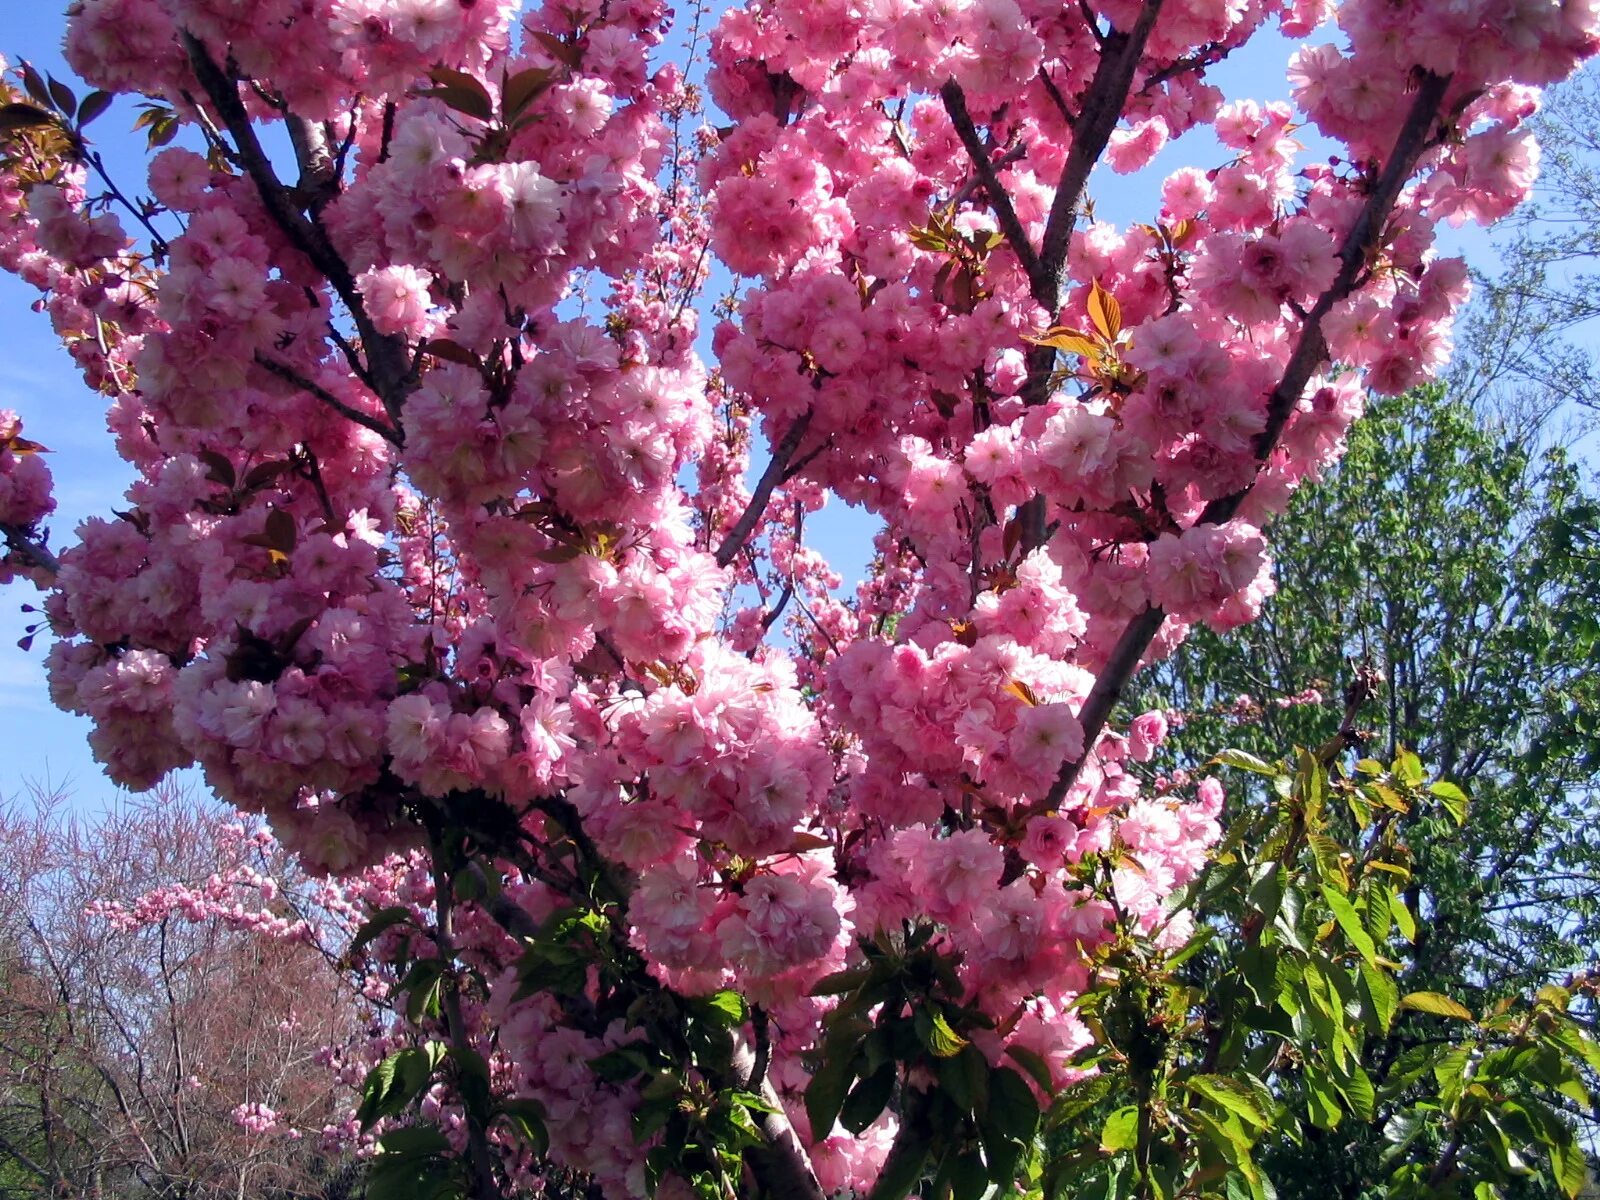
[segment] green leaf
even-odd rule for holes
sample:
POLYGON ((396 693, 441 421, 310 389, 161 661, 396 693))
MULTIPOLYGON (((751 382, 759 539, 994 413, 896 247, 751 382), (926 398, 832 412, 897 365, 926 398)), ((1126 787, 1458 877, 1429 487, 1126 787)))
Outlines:
POLYGON ((1309 824, 1316 828, 1320 823, 1326 794, 1327 774, 1320 761, 1305 748, 1297 748, 1296 788, 1302 803, 1309 824))
POLYGON ((426 1018, 438 1018, 441 1011, 443 976, 446 964, 438 957, 417 960, 398 984, 396 990, 406 995, 405 1009, 407 1017, 414 1025, 426 1018))
POLYGON ((972 1112, 988 1106, 989 1063, 981 1052, 969 1044, 955 1057, 935 1060, 935 1070, 941 1085, 951 1101, 963 1112, 972 1112))
POLYGON ((489 93, 482 83, 467 73, 444 67, 434 67, 429 75, 437 86, 421 94, 440 99, 456 110, 486 122, 493 118, 493 106, 489 93))
POLYGON ((1372 875, 1362 885, 1360 910, 1363 927, 1375 948, 1384 948, 1388 942, 1393 921, 1390 899, 1391 884, 1385 879, 1372 875))
POLYGON ((714 993, 703 1000, 713 1018, 725 1026, 731 1028, 744 1022, 749 1017, 748 1007, 741 994, 729 988, 714 993))
POLYGON ((1051 1107, 1047 1120, 1047 1127, 1054 1129, 1072 1121, 1098 1104, 1110 1094, 1113 1084, 1106 1075, 1097 1075, 1075 1085, 1059 1097, 1051 1107))
POLYGON ((454 340, 435 338, 422 343, 420 349, 424 352, 438 358, 471 367, 482 367, 481 358, 454 340))
POLYGON ((1475 1021, 1473 1014, 1460 1003, 1440 993, 1428 991, 1411 992, 1400 999, 1399 1008, 1471 1022, 1475 1021))
POLYGON ((1130 1105, 1117 1109, 1109 1115, 1101 1130, 1100 1148, 1107 1153, 1115 1153, 1134 1149, 1138 1144, 1139 1108, 1130 1105))
POLYGON ((1269 923, 1274 920, 1283 902, 1286 873, 1276 861, 1271 860, 1258 864, 1252 871, 1252 882, 1246 897, 1247 906, 1260 914, 1263 921, 1269 923))
POLYGON ((516 120, 533 100, 551 85, 555 77, 555 72, 548 68, 529 68, 509 77, 502 88, 502 111, 505 121, 509 123, 516 120))
POLYGON ((504 1101, 499 1105, 500 1114, 514 1133, 530 1146, 535 1156, 542 1157, 549 1151, 549 1138, 544 1108, 540 1102, 531 1098, 521 1098, 504 1101))
POLYGON ((455 1065, 455 1085, 467 1111, 486 1123, 490 1118, 491 1080, 488 1062, 479 1051, 469 1046, 462 1045, 451 1048, 448 1053, 455 1065))
POLYGON ((1197 930, 1180 949, 1166 960, 1166 966, 1170 969, 1182 964, 1209 944, 1217 935, 1216 929, 1208 925, 1204 925, 1197 930))
POLYGON ((398 1055, 389 1055, 370 1069, 362 1085, 362 1100, 357 1110, 357 1115, 363 1129, 369 1127, 379 1116, 386 1097, 393 1091, 395 1078, 398 1067, 398 1055))
POLYGON ((1546 984, 1536 990, 1535 995, 1538 1001, 1556 1008, 1564 1013, 1569 1009, 1571 1002, 1571 993, 1567 988, 1554 984, 1546 984))
POLYGON ((988 1189, 989 1171, 982 1158, 976 1151, 969 1151, 957 1156, 951 1169, 950 1178, 952 1200, 979 1200, 988 1189))
POLYGON ((378 1140, 381 1153, 388 1155, 409 1156, 442 1155, 450 1153, 452 1148, 448 1138, 436 1126, 429 1124, 418 1124, 388 1131, 378 1140))
POLYGON ((45 127, 54 124, 57 119, 54 114, 44 109, 20 102, 0 105, 0 137, 21 129, 45 127))
POLYGON ((987 1119, 980 1113, 978 1120, 978 1132, 984 1156, 987 1163, 990 1180, 1007 1190, 1014 1181, 1025 1147, 1023 1143, 1012 1138, 995 1121, 987 1119))
POLYGON ((1432 1064, 1432 1070, 1436 1085, 1436 1093, 1440 1102, 1447 1106, 1453 1104, 1460 1095, 1466 1083, 1467 1071, 1476 1061, 1476 1048, 1469 1045, 1460 1045, 1451 1048, 1437 1057, 1432 1064))
POLYGON ((1425 775, 1423 766, 1417 755, 1410 750, 1402 748, 1398 752, 1392 767, 1393 774, 1402 781, 1413 786, 1421 785, 1425 775))
POLYGON ((1552 1173, 1559 1188, 1569 1200, 1576 1200, 1588 1180, 1588 1163, 1582 1148, 1570 1137, 1549 1147, 1552 1173))
POLYGON ((1347 889, 1349 885, 1348 877, 1344 863, 1347 851, 1337 841, 1323 834, 1309 834, 1306 839, 1312 853, 1319 877, 1325 882, 1336 882, 1342 887, 1347 889))
POLYGON ((1428 790, 1435 797, 1439 799, 1458 827, 1464 824, 1469 801, 1465 792, 1457 785, 1444 781, 1432 783, 1428 790))
POLYGON ((1395 778, 1414 787, 1421 786, 1423 775, 1421 758, 1403 748, 1395 755, 1394 770, 1395 778))
POLYGON ((1360 978, 1377 1026, 1376 1033, 1386 1035, 1389 1030, 1399 1003, 1398 987, 1387 972, 1377 965, 1364 962, 1360 965, 1360 978))
POLYGON ((601 1081, 613 1083, 624 1082, 638 1077, 651 1071, 653 1066, 652 1055, 639 1043, 629 1043, 602 1054, 589 1061, 589 1067, 601 1081))
POLYGON ((905 1200, 922 1180, 923 1172, 931 1147, 925 1136, 901 1134, 867 1200, 905 1200))
POLYGON ((46 107, 52 106, 53 102, 44 79, 31 64, 24 59, 20 64, 25 89, 31 97, 46 107))
POLYGON ((1376 1101, 1376 1094, 1371 1079, 1358 1062, 1353 1065, 1348 1077, 1339 1084, 1339 1089, 1348 1103, 1350 1111, 1363 1122, 1370 1122, 1374 1116, 1376 1101))
POLYGON ((370 1070, 362 1086, 362 1100, 356 1115, 364 1131, 379 1119, 399 1114, 428 1088, 434 1070, 445 1053, 441 1043, 429 1043, 422 1047, 408 1047, 387 1057, 370 1070))
POLYGON ((1321 887, 1322 895, 1332 912, 1339 927, 1351 944, 1361 956, 1364 964, 1376 966, 1377 951, 1353 905, 1339 889, 1326 882, 1321 887))
POLYGON ((105 112, 109 107, 113 98, 111 94, 102 90, 96 90, 89 93, 80 104, 78 112, 78 123, 80 128, 87 125, 105 112))
POLYGON ((385 931, 413 918, 413 912, 409 907, 397 905, 380 909, 359 927, 350 947, 351 954, 363 949, 385 931))
POLYGON ((969 1041, 956 1032, 949 1024, 942 1012, 936 1009, 927 1008, 918 1010, 915 1020, 919 1036, 923 1043, 934 1056, 940 1058, 950 1058, 959 1054, 969 1041))
POLYGON ((1052 1073, 1046 1059, 1038 1053, 1026 1047, 1013 1044, 1007 1046, 1007 1054, 1024 1069, 1046 1095, 1052 1094, 1055 1089, 1052 1073))
POLYGON ((1185 1081, 1185 1086, 1195 1093, 1208 1099, 1260 1129, 1266 1129, 1271 1124, 1271 1113, 1263 1098, 1247 1085, 1235 1079, 1217 1075, 1203 1074, 1191 1077, 1185 1081))
POLYGON ((1224 1114, 1221 1118, 1202 1110, 1190 1110, 1187 1116, 1206 1136, 1224 1159, 1237 1165, 1241 1159, 1247 1158, 1255 1139, 1231 1114, 1224 1114))
POLYGON ((990 1102, 988 1114, 1001 1132, 1018 1142, 1030 1143, 1037 1129, 1040 1113, 1037 1097, 1024 1079, 1015 1071, 1007 1067, 996 1067, 991 1071, 989 1081, 990 1102))
POLYGON ((1242 750, 1234 749, 1226 749, 1214 757, 1208 765, 1220 764, 1252 772, 1263 776, 1274 777, 1281 773, 1278 767, 1242 750))
POLYGON ((858 1081, 846 1097, 839 1111, 839 1122, 851 1134, 860 1134, 879 1117, 888 1103, 898 1077, 898 1065, 893 1059, 885 1062, 873 1073, 858 1081))
POLYGON ((1582 1060, 1591 1071, 1600 1072, 1600 1046, 1579 1026, 1565 1018, 1557 1018, 1554 1028, 1546 1035, 1547 1039, 1564 1049, 1570 1056, 1582 1060))
POLYGON ((864 965, 826 975, 813 985, 808 994, 813 997, 845 994, 854 991, 865 983, 870 969, 864 965))
POLYGON ((778 1114, 782 1112, 781 1108, 765 1099, 761 1094, 747 1091, 734 1091, 730 1098, 736 1104, 746 1109, 765 1114, 778 1114))
POLYGON ((1343 1116, 1343 1110, 1337 1099, 1331 1079, 1323 1072, 1313 1068, 1308 1064, 1303 1075, 1309 1117, 1315 1127, 1325 1130, 1332 1130, 1340 1124, 1343 1116))
POLYGON ((1395 923, 1402 935, 1412 944, 1416 943, 1418 930, 1415 919, 1401 894, 1397 891, 1390 894, 1390 904, 1395 923))
POLYGON ((380 1154, 373 1161, 369 1170, 364 1192, 366 1200, 458 1200, 466 1194, 454 1161, 446 1155, 390 1155, 380 1154))

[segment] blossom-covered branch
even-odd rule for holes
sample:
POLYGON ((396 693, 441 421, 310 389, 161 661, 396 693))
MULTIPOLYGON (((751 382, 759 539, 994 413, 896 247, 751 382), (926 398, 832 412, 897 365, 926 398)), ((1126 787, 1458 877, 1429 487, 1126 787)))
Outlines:
POLYGON ((1274 585, 1266 526, 1337 457, 1366 392, 1408 389, 1443 363, 1467 270, 1434 247, 1440 222, 1503 216, 1532 183, 1535 95, 1600 47, 1600 10, 1585 2, 1101 0, 1070 5, 769 0, 720 14, 702 81, 659 61, 668 18, 661 0, 441 6, 419 0, 93 0, 71 20, 68 60, 101 94, 139 93, 153 153, 141 228, 181 227, 150 254, 126 233, 70 149, 104 105, 24 75, 0 176, 0 265, 29 281, 94 388, 136 480, 113 517, 84 521, 48 576, 26 554, 49 510, 47 474, 15 425, 0 427, 0 525, 46 599, 52 698, 94 721, 93 749, 117 781, 142 788, 190 764, 318 868, 360 879, 375 912, 359 948, 390 981, 393 1009, 357 1115, 389 1180, 442 1179, 480 1195, 538 1185, 637 1197, 653 1190, 790 1194, 912 1190, 926 1167, 1016 1184, 1045 1104, 1080 1082, 1077 1053, 1097 1037, 1078 1007, 1127 936, 1170 950, 1188 934, 1170 907, 1220 835, 1217 781, 1152 791, 1140 771, 1167 734, 1163 713, 1110 720, 1129 676, 1203 623, 1221 631, 1252 620, 1274 585), (1171 139, 1204 125, 1225 148, 1223 162, 1168 173, 1148 211, 1112 214, 1087 202, 1092 170, 1142 171, 1171 139), (1289 63, 1292 103, 1222 95, 1204 72, 1272 23, 1305 45, 1289 63), (854 592, 805 535, 825 504, 851 505, 873 562, 854 592), (740 284, 722 303, 692 304, 711 256, 740 284), (281 179, 265 149, 282 134, 299 179, 281 179), (1338 147, 1319 162, 1293 136, 1304 125, 1338 147), (188 122, 207 155, 166 143, 188 122), (706 96, 722 114, 688 140, 706 96))

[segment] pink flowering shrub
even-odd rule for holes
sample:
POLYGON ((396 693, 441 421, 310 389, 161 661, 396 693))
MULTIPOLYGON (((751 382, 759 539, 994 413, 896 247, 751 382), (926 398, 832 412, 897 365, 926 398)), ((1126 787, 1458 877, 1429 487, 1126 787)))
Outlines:
MULTIPOLYGON (((1600 46, 1593 0, 1349 0, 865 3, 777 0, 726 11, 711 34, 705 91, 727 123, 692 129, 702 90, 656 57, 667 15, 658 0, 517 6, 404 0, 87 0, 70 24, 68 57, 93 86, 153 97, 160 121, 202 130, 210 156, 169 147, 152 161, 147 246, 88 200, 95 188, 76 159, 14 155, 0 185, 0 263, 39 286, 52 321, 108 403, 111 431, 140 476, 116 519, 87 521, 57 559, 39 540, 48 487, 31 458, 0 450, 0 516, 14 566, 48 585, 53 699, 95 719, 94 751, 115 779, 140 787, 193 762, 223 798, 265 816, 312 868, 346 874, 384 863, 372 903, 407 915, 379 931, 370 952, 401 965, 398 1054, 363 1110, 370 1123, 416 1098, 443 1141, 411 1146, 419 1161, 458 1154, 477 1192, 567 1169, 620 1196, 722 1176, 747 1143, 797 1188, 868 1188, 916 1130, 889 1092, 927 1093, 939 1030, 847 1111, 816 1099, 833 978, 910 939, 941 965, 937 992, 999 1079, 1022 1048, 1043 1091, 1069 1086, 1085 1032, 1068 1016, 1124 917, 1145 937, 1182 940, 1170 903, 1218 837, 1219 788, 1151 790, 1139 770, 1166 734, 1162 715, 1112 721, 1123 684, 1200 622, 1222 630, 1252 620, 1271 591, 1270 518, 1339 454, 1365 390, 1402 391, 1442 364, 1467 272, 1433 248, 1440 221, 1494 220, 1527 194, 1537 155, 1525 125, 1537 93, 1600 46), (1232 157, 1212 172, 1181 168, 1127 225, 1086 214, 1091 168, 1140 171, 1167 142, 1208 124, 1232 157), (1204 69, 1272 22, 1307 44, 1290 63, 1294 105, 1222 96, 1204 69), (686 1138, 647 1081, 670 1048, 713 1093, 733 1160, 671 1157, 686 1138), (829 502, 851 504, 876 531, 871 572, 852 595, 806 537, 807 518, 829 502), (695 300, 713 257, 740 279, 705 340, 695 300), (1307 161, 1292 134, 1305 123, 1341 145, 1337 158, 1307 161), (722 1012, 738 1053, 682 1042, 722 1012), (294 148, 294 178, 262 147, 265 128, 294 148)), ((84 121, 63 107, 11 135, 84 121)))

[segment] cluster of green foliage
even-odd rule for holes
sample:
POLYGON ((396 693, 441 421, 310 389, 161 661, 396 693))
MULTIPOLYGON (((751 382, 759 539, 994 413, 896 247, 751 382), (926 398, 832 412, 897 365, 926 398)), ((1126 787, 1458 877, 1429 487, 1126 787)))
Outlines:
MULTIPOLYGON (((1192 769, 1222 743, 1265 757, 1287 744, 1319 746, 1340 735, 1338 695, 1318 703, 1291 702, 1309 687, 1328 692, 1356 677, 1373 693, 1351 737, 1396 762, 1407 745, 1474 796, 1460 829, 1435 807, 1415 807, 1388 820, 1406 850, 1408 875, 1399 893, 1419 928, 1396 960, 1395 982, 1404 992, 1441 994, 1486 1019, 1507 996, 1560 998, 1571 974, 1591 967, 1600 929, 1600 834, 1590 817, 1600 790, 1600 657, 1600 504, 1573 457, 1529 434, 1550 424, 1497 422, 1437 389, 1379 401, 1352 434, 1349 454, 1328 480, 1302 494, 1274 530, 1280 588, 1259 622, 1224 638, 1202 633, 1145 678, 1144 700, 1185 714, 1158 770, 1192 769)), ((1286 1198, 1411 1196, 1385 1168, 1387 1137, 1412 1126, 1386 1118, 1265 1155, 1286 1198)), ((1372 1078, 1390 1078, 1426 1038, 1404 1028, 1365 1042, 1359 1064, 1372 1078)), ((1555 1102, 1563 1120, 1594 1128, 1594 1108, 1572 1088, 1555 1102)), ((1238 791, 1230 831, 1244 830, 1264 788, 1238 791)), ((1593 993, 1573 998, 1576 1016, 1593 1023, 1593 993)), ((1456 1082, 1438 1076, 1436 1100, 1451 1103, 1456 1082)), ((1515 1006, 1494 1018, 1505 1028, 1529 1015, 1515 1006)), ((1524 1181, 1519 1193, 1549 1196, 1552 1187, 1524 1181)), ((1309 1090, 1300 1099, 1302 1114, 1321 1103, 1309 1090)), ((1563 1183, 1578 1178, 1578 1167, 1564 1159, 1563 1183)))
POLYGON ((1276 705, 1312 686, 1335 692, 1364 666, 1378 673, 1376 704, 1364 714, 1370 744, 1391 758, 1405 745, 1475 796, 1466 824, 1458 833, 1421 814, 1402 822, 1417 863, 1406 897, 1425 928, 1407 967, 1407 985, 1458 992, 1469 1001, 1539 986, 1587 963, 1600 936, 1600 832, 1590 818, 1600 791, 1600 637, 1600 504, 1570 457, 1557 447, 1538 452, 1519 431, 1487 423, 1463 403, 1435 390, 1379 401, 1353 433, 1348 456, 1328 480, 1304 492, 1273 530, 1280 589, 1257 624, 1224 637, 1198 632, 1180 654, 1147 677, 1145 699, 1186 714, 1162 768, 1191 767, 1225 744, 1270 756, 1285 744, 1320 745, 1341 721, 1337 693, 1322 704, 1276 705), (1240 720, 1239 696, 1252 697, 1240 720))
MULTIPOLYGON (((731 989, 699 997, 682 997, 658 983, 629 941, 624 893, 566 806, 551 800, 549 818, 571 836, 555 841, 559 863, 577 879, 588 903, 564 907, 539 924, 500 892, 498 879, 475 862, 469 849, 482 834, 441 813, 433 823, 437 911, 430 916, 400 905, 373 913, 352 942, 351 956, 369 953, 384 933, 399 929, 415 936, 390 940, 385 964, 395 972, 394 992, 418 1038, 375 1064, 364 1081, 357 1115, 364 1130, 386 1121, 368 1176, 365 1200, 450 1200, 507 1195, 490 1155, 490 1134, 509 1133, 539 1165, 545 1197, 590 1196, 591 1181, 542 1160, 550 1143, 544 1110, 536 1100, 495 1095, 487 1058, 495 1046, 469 1037, 460 999, 486 1000, 490 986, 481 969, 456 954, 450 932, 454 907, 465 900, 482 904, 520 941, 517 999, 543 993, 584 1015, 585 1026, 598 1038, 621 1022, 632 1036, 590 1063, 600 1081, 637 1084, 641 1099, 633 1115, 636 1139, 655 1142, 645 1164, 648 1185, 672 1176, 708 1200, 738 1195, 745 1155, 764 1149, 763 1117, 778 1111, 776 1097, 762 1089, 767 1063, 764 1016, 731 989), (438 1127, 415 1119, 423 1100, 440 1084, 461 1110, 469 1133, 466 1155, 461 1154, 438 1127), (758 1031, 756 1055, 741 1057, 733 1032, 750 1022, 758 1031)), ((485 796, 478 809, 494 807, 485 796)))
MULTIPOLYGON (((1449 782, 1426 783, 1420 759, 1405 749, 1388 765, 1369 758, 1341 770, 1338 740, 1276 764, 1233 750, 1218 760, 1263 780, 1266 800, 1234 820, 1226 843, 1191 890, 1187 904, 1205 919, 1187 945, 1171 953, 1126 935, 1083 1004, 1102 1034, 1090 1060, 1099 1077, 1063 1097, 1052 1112, 1047 1195, 1144 1200, 1184 1197, 1268 1200, 1299 1180, 1308 1196, 1382 1196, 1392 1200, 1498 1199, 1506 1186, 1540 1174, 1562 1195, 1574 1198, 1587 1180, 1586 1162, 1562 1103, 1591 1106, 1584 1073, 1600 1069, 1600 1050, 1573 1012, 1574 991, 1549 985, 1531 997, 1505 996, 1475 1012, 1439 991, 1402 991, 1401 979, 1423 931, 1406 900, 1414 862, 1400 830, 1416 818, 1458 824, 1466 814, 1466 796, 1449 782)), ((1579 980, 1583 998, 1593 999, 1593 984, 1579 980)))

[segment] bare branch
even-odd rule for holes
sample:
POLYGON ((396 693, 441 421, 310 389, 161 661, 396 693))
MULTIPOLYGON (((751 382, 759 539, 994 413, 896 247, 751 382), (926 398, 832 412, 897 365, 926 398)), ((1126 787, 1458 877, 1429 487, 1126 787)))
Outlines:
POLYGON ((1146 0, 1132 29, 1125 33, 1114 30, 1105 37, 1097 67, 1073 127, 1074 134, 1047 222, 1040 258, 1054 302, 1045 306, 1053 313, 1059 302, 1060 281, 1072 233, 1090 173, 1103 154, 1127 100, 1139 62, 1162 7, 1162 0, 1146 0))
MULTIPOLYGON (((201 41, 185 29, 181 37, 194 74, 235 143, 238 159, 255 185, 268 215, 294 246, 308 257, 340 297, 356 323, 375 388, 396 429, 401 425, 400 413, 405 396, 416 387, 417 378, 409 363, 405 338, 378 332, 368 316, 350 268, 334 248, 321 225, 297 206, 289 187, 279 180, 239 96, 235 81, 214 62, 201 41)), ((298 135, 306 144, 302 168, 315 183, 320 165, 309 126, 302 124, 298 135)), ((297 136, 291 123, 291 140, 297 136)), ((330 188, 335 181, 324 180, 330 188)))
POLYGON ((1070 110, 1062 94, 1046 68, 1042 66, 1038 72, 1038 76, 1053 104, 1062 118, 1069 128, 1076 127, 1077 115, 1070 110))
POLYGON ((258 351, 254 358, 255 363, 275 376, 311 394, 348 419, 378 434, 397 447, 404 446, 403 430, 390 427, 376 418, 347 404, 317 383, 302 375, 286 364, 271 358, 258 351))
POLYGON ((942 86, 940 93, 944 106, 984 188, 1002 231, 1028 277, 1036 300, 1040 299, 1039 292, 1044 285, 1039 257, 1017 215, 1010 197, 999 180, 988 149, 981 140, 966 105, 964 92, 955 80, 951 79, 942 86))
POLYGON ((60 566, 59 559, 44 545, 42 540, 22 527, 7 523, 0 523, 0 533, 8 550, 25 569, 41 569, 52 575, 58 573, 60 566))
MULTIPOLYGON (((457 1068, 464 1062, 471 1047, 458 992, 458 978, 453 969, 457 954, 453 939, 453 892, 455 882, 441 865, 444 857, 439 838, 434 835, 431 856, 434 868, 436 912, 434 939, 449 976, 441 989, 441 1001, 450 1040, 458 1055, 457 1068)), ((468 1159, 473 1178, 473 1200, 496 1200, 503 1195, 495 1174, 488 1136, 482 1118, 471 1104, 463 1105, 467 1129, 468 1159)))
POLYGON ((733 529, 717 549, 715 557, 719 566, 726 567, 731 563, 751 535, 764 512, 772 493, 781 481, 790 461, 809 427, 813 411, 809 409, 795 420, 773 451, 772 457, 755 487, 748 505, 733 529))

